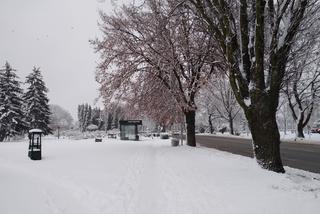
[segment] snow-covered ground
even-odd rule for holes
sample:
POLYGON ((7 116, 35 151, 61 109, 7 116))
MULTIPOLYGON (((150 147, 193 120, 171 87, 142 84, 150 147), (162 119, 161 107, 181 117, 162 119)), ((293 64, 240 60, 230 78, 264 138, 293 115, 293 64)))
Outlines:
MULTIPOLYGON (((288 141, 292 142, 294 141, 298 143, 318 144, 320 144, 320 134, 316 133, 308 133, 310 134, 305 133, 305 138, 296 138, 296 134, 291 132, 287 132, 285 135, 284 132, 280 132, 280 136, 282 141, 288 141)), ((223 134, 219 132, 212 134, 206 133, 198 134, 201 135, 209 135, 218 136, 233 137, 238 138, 236 137, 245 138, 251 139, 251 134, 243 133, 239 136, 231 135, 230 133, 226 132, 223 134)))
POLYGON ((295 133, 287 132, 285 135, 283 132, 279 132, 281 133, 281 139, 284 141, 294 141, 298 143, 303 143, 316 144, 320 144, 320 134, 318 133, 308 133, 310 134, 305 133, 305 138, 296 138, 296 134, 295 133))
POLYGON ((45 141, 43 145, 43 159, 39 161, 32 161, 27 156, 27 144, 23 142, 0 143, 0 214, 45 214, 49 213, 88 214, 158 214, 206 214, 210 213, 229 214, 264 214, 306 213, 311 214, 319 213, 320 207, 320 175, 289 168, 285 174, 278 174, 261 169, 252 159, 211 149, 183 147, 170 147, 170 140, 148 139, 137 142, 125 142, 117 140, 104 139, 103 143, 95 143, 93 139, 75 141, 50 139, 45 141))

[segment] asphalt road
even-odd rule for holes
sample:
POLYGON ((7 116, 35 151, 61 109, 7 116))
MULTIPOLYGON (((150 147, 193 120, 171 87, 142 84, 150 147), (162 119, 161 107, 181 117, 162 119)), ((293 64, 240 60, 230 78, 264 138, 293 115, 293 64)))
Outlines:
MULTIPOLYGON (((304 170, 317 173, 320 173, 320 145, 308 144, 303 143, 285 142, 281 142, 281 152, 283 164, 290 167, 304 170)), ((249 157, 253 157, 251 139, 247 139, 230 137, 208 136, 196 136, 197 143, 201 146, 205 147, 214 148, 220 150, 229 152, 249 157)))

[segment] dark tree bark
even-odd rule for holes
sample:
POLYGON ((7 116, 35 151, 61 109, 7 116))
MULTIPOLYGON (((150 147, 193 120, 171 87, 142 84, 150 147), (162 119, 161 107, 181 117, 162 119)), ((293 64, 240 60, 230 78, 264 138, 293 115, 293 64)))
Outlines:
POLYGON ((3 142, 5 138, 5 134, 1 133, 0 134, 0 142, 3 142))
POLYGON ((233 135, 234 135, 234 129, 233 122, 234 118, 233 120, 232 116, 229 117, 229 122, 230 134, 233 135))
POLYGON ((300 123, 303 121, 300 120, 297 124, 297 131, 296 129, 297 133, 297 137, 300 138, 305 138, 303 130, 304 128, 303 123, 300 123))
POLYGON ((187 127, 187 145, 189 146, 196 147, 195 129, 195 111, 187 111, 189 112, 185 112, 186 121, 187 127))
POLYGON ((161 131, 162 132, 166 132, 167 128, 166 129, 166 124, 162 124, 164 123, 160 124, 161 128, 160 132, 161 131))
POLYGON ((255 107, 245 112, 248 121, 249 127, 251 131, 253 143, 255 157, 257 161, 263 168, 277 172, 284 172, 280 154, 280 136, 276 120, 276 112, 270 106, 268 102, 264 102, 264 104, 255 107))
POLYGON ((214 131, 214 130, 212 122, 212 114, 209 114, 208 121, 210 129, 210 130, 211 135, 214 131))

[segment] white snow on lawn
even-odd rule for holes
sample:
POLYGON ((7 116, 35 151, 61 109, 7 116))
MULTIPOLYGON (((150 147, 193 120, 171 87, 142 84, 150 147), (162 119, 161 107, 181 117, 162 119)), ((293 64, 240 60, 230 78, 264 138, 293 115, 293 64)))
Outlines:
MULTIPOLYGON (((280 137, 282 141, 287 142, 303 143, 312 144, 320 144, 320 134, 316 133, 303 133, 305 134, 305 138, 297 138, 295 133, 289 132, 288 131, 285 135, 281 130, 280 135, 280 137)), ((196 135, 213 136, 227 137, 240 138, 245 138, 250 139, 252 138, 250 132, 249 134, 245 133, 243 133, 239 136, 229 134, 231 133, 226 132, 223 134, 219 132, 213 134, 207 133, 198 134, 196 135)))
POLYGON ((281 136, 281 139, 284 141, 289 141, 293 142, 294 141, 298 143, 318 144, 320 144, 320 134, 318 133, 304 133, 305 137, 306 138, 297 138, 295 133, 287 132, 287 134, 285 134, 282 132, 280 132, 281 136))
POLYGON ((222 214, 238 214, 309 213, 319 213, 320 207, 320 175, 289 168, 285 174, 278 174, 261 169, 253 159, 205 148, 171 147, 169 140, 145 140, 137 142, 125 142, 117 140, 104 139, 103 143, 94 143, 93 139, 77 141, 61 140, 46 140, 43 145, 43 159, 39 161, 32 161, 27 156, 27 143, 23 142, 15 143, 0 143, 0 214, 45 214, 49 213, 90 214, 203 214, 215 213, 222 214))

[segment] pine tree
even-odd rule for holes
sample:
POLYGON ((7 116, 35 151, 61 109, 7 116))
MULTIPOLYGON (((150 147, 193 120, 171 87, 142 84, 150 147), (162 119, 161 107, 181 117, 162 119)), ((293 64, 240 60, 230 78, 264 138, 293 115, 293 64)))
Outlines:
POLYGON ((79 128, 82 133, 84 129, 83 130, 84 119, 83 114, 84 116, 84 104, 80 104, 82 105, 78 105, 78 114, 79 128))
POLYGON ((30 129, 35 128, 41 129, 45 135, 52 134, 52 130, 49 126, 50 116, 51 112, 48 104, 49 100, 47 96, 48 89, 46 87, 42 77, 40 69, 34 67, 33 72, 26 77, 26 82, 29 86, 26 92, 23 97, 25 103, 26 113, 27 122, 30 129))
POLYGON ((3 141, 5 138, 14 136, 23 132, 26 128, 26 124, 24 121, 24 115, 22 109, 22 101, 21 97, 23 92, 20 86, 20 83, 14 69, 10 65, 7 61, 4 67, 4 69, 0 70, 0 141, 3 141))
MULTIPOLYGON (((93 111, 95 111, 90 105, 86 103, 87 104, 82 104, 78 106, 78 114, 79 128, 81 132, 85 132, 87 127, 92 123, 93 123, 93 119, 95 112, 93 111)), ((97 126, 99 127, 98 124, 97 126)))
POLYGON ((92 109, 90 105, 88 104, 86 104, 85 111, 85 120, 84 129, 85 129, 91 124, 92 118, 92 109))

